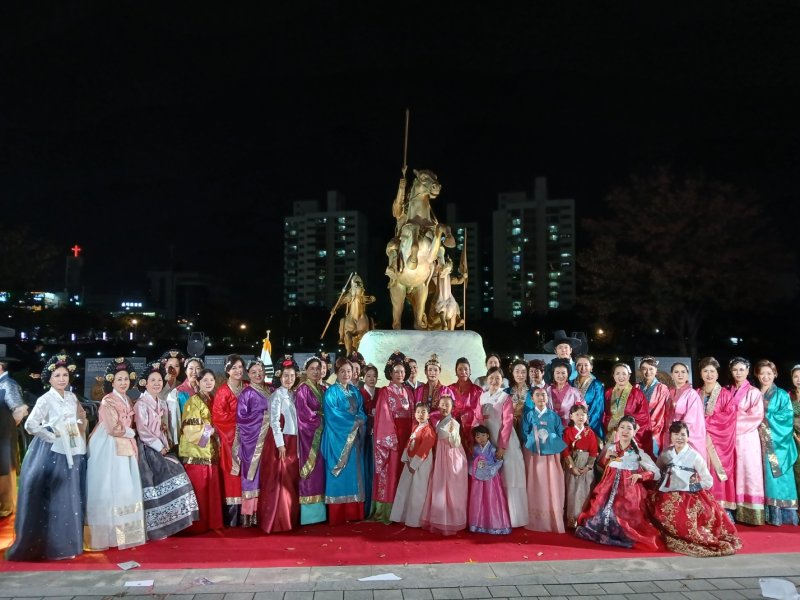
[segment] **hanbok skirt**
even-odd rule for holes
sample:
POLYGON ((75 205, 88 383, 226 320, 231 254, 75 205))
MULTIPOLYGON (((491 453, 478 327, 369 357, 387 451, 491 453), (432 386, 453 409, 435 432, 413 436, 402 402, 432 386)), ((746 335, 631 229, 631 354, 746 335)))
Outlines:
POLYGON ((84 537, 86 548, 93 551, 104 550, 113 547, 124 549, 144 544, 146 540, 145 532, 141 480, 136 456, 121 456, 117 454, 117 446, 115 438, 109 435, 103 425, 99 424, 95 429, 89 441, 87 473, 87 499, 86 526, 84 530, 84 537))
POLYGON ((304 428, 301 422, 298 436, 298 446, 300 478, 298 483, 300 508, 300 524, 305 525, 318 523, 326 521, 326 507, 324 502, 325 494, 325 463, 319 448, 320 442, 319 438, 314 448, 314 433, 304 428), (305 478, 302 478, 302 473, 305 466, 313 463, 308 462, 313 451, 314 455, 313 468, 309 468, 305 478))
POLYGON ((160 540, 190 527, 193 521, 199 520, 199 509, 196 495, 184 468, 172 455, 165 456, 140 441, 138 445, 139 451, 138 461, 142 486, 146 535, 148 540, 160 540))
POLYGON ((473 479, 470 486, 469 503, 469 530, 472 532, 494 534, 510 534, 512 531, 507 499, 499 473, 490 479, 486 480, 473 479))
POLYGON ((527 473, 528 522, 525 528, 533 531, 565 533, 564 521, 564 474, 561 466, 559 454, 545 455, 534 454, 526 449, 525 454, 527 473))
POLYGON ((637 544, 644 548, 658 551, 662 546, 658 530, 650 523, 646 503, 646 492, 643 483, 630 483, 632 472, 614 468, 607 467, 602 478, 593 491, 584 511, 580 515, 575 533, 578 537, 601 544, 630 548, 637 544))
POLYGON ((11 412, 5 404, 0 404, 0 518, 15 513, 17 496, 16 482, 19 463, 18 458, 17 435, 16 425, 11 412))
POLYGON ((725 556, 734 554, 742 545, 736 529, 725 510, 708 490, 702 490, 697 492, 653 492, 648 499, 648 507, 652 516, 662 533, 668 549, 674 552, 697 557, 725 556))
POLYGON ((465 452, 462 447, 452 448, 447 441, 438 440, 436 448, 436 454, 421 523, 423 529, 445 535, 452 535, 467 527, 468 470, 465 452))
POLYGON ((577 519, 590 495, 592 485, 594 481, 594 471, 590 468, 584 475, 576 476, 567 471, 564 472, 566 500, 566 527, 571 528, 575 528, 577 524, 577 519))
POLYGON ((265 442, 260 473, 260 496, 258 510, 258 525, 265 533, 274 533, 291 530, 299 526, 300 518, 299 491, 299 463, 296 435, 284 434, 285 454, 283 461, 279 458, 273 435, 269 431, 265 442))
POLYGON ((433 464, 433 453, 431 452, 426 459, 422 461, 418 469, 413 474, 409 470, 408 465, 404 463, 404 467, 397 488, 394 502, 391 509, 390 520, 394 522, 402 522, 408 527, 420 527, 422 514, 427 496, 433 464))
POLYGON ((51 451, 52 444, 36 437, 30 445, 23 461, 19 485, 19 502, 14 524, 15 540, 6 553, 6 559, 13 561, 30 561, 42 559, 64 559, 83 553, 83 532, 86 491, 86 455, 73 455, 73 465, 70 469, 65 455, 51 451))
POLYGON ((222 529, 224 525, 222 510, 222 485, 218 464, 199 464, 187 463, 188 459, 184 459, 184 468, 194 490, 199 509, 199 518, 191 526, 184 530, 185 533, 194 534, 202 533, 212 530, 222 529))

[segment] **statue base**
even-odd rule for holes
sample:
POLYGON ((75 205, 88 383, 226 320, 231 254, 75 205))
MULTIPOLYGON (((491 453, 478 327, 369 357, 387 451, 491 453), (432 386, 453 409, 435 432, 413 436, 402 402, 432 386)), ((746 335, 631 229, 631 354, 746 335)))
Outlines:
POLYGON ((456 360, 461 357, 467 357, 472 367, 471 380, 485 373, 485 360, 486 356, 481 336, 473 331, 462 331, 373 330, 366 333, 360 341, 358 350, 364 357, 367 364, 372 364, 378 367, 379 375, 378 385, 382 386, 388 383, 384 375, 384 367, 390 355, 397 350, 417 361, 418 369, 417 380, 423 382, 427 381, 424 371, 425 363, 435 352, 442 367, 440 380, 444 385, 456 382, 455 367, 456 360))

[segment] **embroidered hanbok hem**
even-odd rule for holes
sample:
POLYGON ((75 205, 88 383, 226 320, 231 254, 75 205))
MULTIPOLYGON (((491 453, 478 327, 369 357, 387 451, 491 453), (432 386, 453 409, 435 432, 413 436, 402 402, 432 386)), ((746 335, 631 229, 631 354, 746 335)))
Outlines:
POLYGON ((19 485, 18 509, 15 518, 14 524, 15 540, 6 553, 6 561, 30 561, 42 559, 56 560, 76 556, 83 552, 83 532, 85 505, 86 457, 82 454, 72 456, 73 466, 69 467, 66 455, 51 451, 52 444, 35 437, 24 458, 19 485))
POLYGON ((765 513, 764 515, 766 523, 774 526, 791 525, 798 526, 798 521, 797 508, 784 508, 768 504, 765 508, 765 513))
POLYGON ((183 467, 177 460, 162 455, 154 449, 139 442, 139 450, 138 463, 142 485, 143 502, 146 534, 148 540, 157 540, 165 538, 189 527, 194 521, 199 520, 199 508, 196 496, 191 483, 183 467))
POLYGON ((661 531, 668 549, 674 552, 699 557, 725 556, 734 554, 742 545, 736 530, 727 513, 718 503, 710 492, 705 489, 695 492, 674 491, 670 492, 655 492, 648 498, 648 505, 651 515, 661 531))

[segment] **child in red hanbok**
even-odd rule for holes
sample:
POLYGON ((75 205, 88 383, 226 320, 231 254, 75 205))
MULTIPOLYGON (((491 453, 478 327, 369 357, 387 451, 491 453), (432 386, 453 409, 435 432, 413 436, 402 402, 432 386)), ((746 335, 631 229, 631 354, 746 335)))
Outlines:
POLYGON ((473 426, 472 433, 474 440, 472 462, 470 468, 470 474, 473 479, 470 487, 469 510, 469 530, 473 532, 495 534, 510 534, 512 530, 505 491, 501 479, 498 474, 503 465, 503 460, 495 458, 496 448, 489 440, 489 429, 482 425, 473 426))
POLYGON ((429 413, 427 405, 421 402, 416 404, 415 411, 416 427, 412 433, 401 459, 403 468, 392 507, 390 519, 395 522, 404 522, 407 527, 420 527, 422 514, 427 496, 433 465, 433 447, 436 442, 436 433, 428 420, 429 413))
POLYGON ((564 469, 566 500, 566 506, 565 523, 567 528, 575 528, 577 519, 585 503, 589 496, 594 479, 593 467, 599 451, 598 440, 593 430, 587 426, 588 415, 586 405, 582 404, 573 405, 569 413, 571 424, 564 432, 563 439, 567 447, 562 451, 562 459, 564 463, 564 469))

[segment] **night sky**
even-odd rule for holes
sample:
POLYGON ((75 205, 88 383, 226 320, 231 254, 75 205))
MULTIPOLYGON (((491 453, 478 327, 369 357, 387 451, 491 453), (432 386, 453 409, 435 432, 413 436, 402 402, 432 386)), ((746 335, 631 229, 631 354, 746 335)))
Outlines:
POLYGON ((790 235, 798 217, 800 146, 800 52, 797 47, 800 11, 796 2, 598 3, 388 3, 262 4, 259 9, 204 8, 190 2, 174 8, 141 3, 65 4, 9 11, 3 16, 0 130, 0 195, 6 223, 25 224, 65 249, 78 241, 85 249, 88 282, 94 289, 111 292, 144 287, 146 269, 168 263, 172 244, 177 267, 196 268, 225 276, 240 304, 259 294, 272 307, 280 297, 282 221, 293 200, 323 198, 328 188, 344 192, 350 207, 364 209, 381 240, 395 227, 389 210, 400 174, 404 108, 412 108, 409 167, 434 169, 443 184, 442 202, 456 202, 485 222, 487 235, 498 191, 532 190, 536 175, 547 175, 552 196, 576 198, 579 215, 597 215, 604 195, 631 175, 666 163, 681 171, 698 171, 757 191, 770 210, 780 211, 781 235, 790 235))

